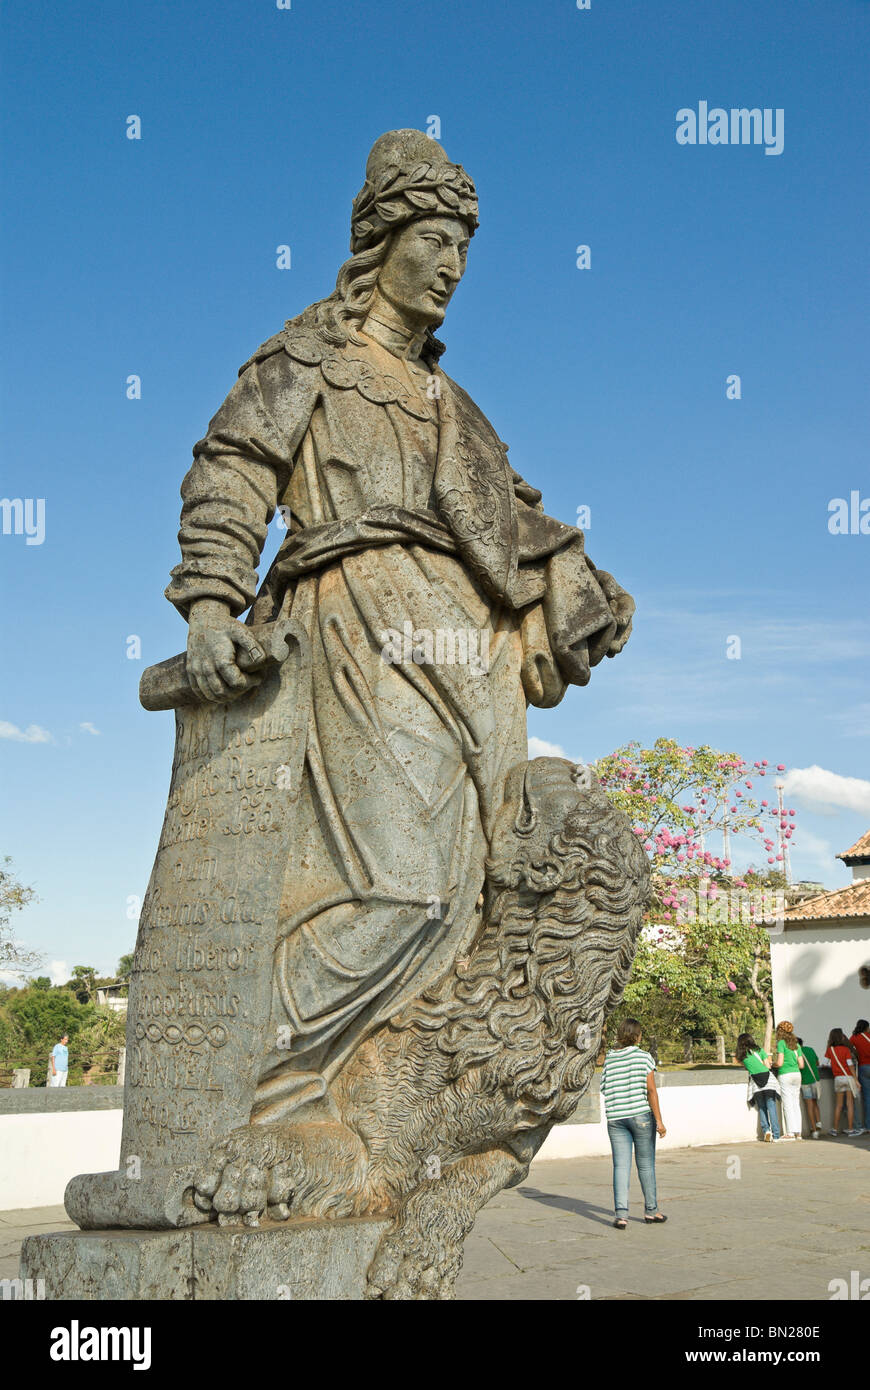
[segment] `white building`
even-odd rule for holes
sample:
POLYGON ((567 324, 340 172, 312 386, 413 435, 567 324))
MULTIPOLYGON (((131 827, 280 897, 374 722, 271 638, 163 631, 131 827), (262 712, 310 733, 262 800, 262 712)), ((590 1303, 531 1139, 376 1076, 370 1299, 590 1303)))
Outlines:
POLYGON ((849 886, 800 901, 786 910, 782 933, 770 935, 775 1020, 792 1020, 798 1035, 823 1055, 831 1028, 840 1027, 849 1036, 858 1017, 870 1018, 870 992, 861 986, 861 970, 870 964, 870 830, 857 843, 837 857, 852 869, 853 881, 849 886))
POLYGON ((114 1011, 126 1014, 128 1003, 127 991, 128 987, 127 982, 119 980, 106 985, 96 986, 97 1003, 114 1011))

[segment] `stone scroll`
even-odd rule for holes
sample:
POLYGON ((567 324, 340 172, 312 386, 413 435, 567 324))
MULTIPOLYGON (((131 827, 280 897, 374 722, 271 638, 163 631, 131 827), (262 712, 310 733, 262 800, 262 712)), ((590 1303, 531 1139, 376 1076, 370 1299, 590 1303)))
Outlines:
POLYGON ((156 858, 141 914, 129 994, 124 1119, 119 1173, 76 1177, 67 1189, 67 1209, 80 1226, 117 1225, 120 1199, 127 1224, 150 1226, 187 1225, 203 1219, 188 1195, 190 1177, 210 1142, 249 1121, 269 1016, 272 955, 304 754, 309 662, 307 638, 296 623, 280 620, 252 631, 268 654, 261 683, 232 704, 189 704, 182 657, 149 669, 142 681, 142 703, 160 709, 170 697, 176 705, 176 743, 167 807, 156 858))

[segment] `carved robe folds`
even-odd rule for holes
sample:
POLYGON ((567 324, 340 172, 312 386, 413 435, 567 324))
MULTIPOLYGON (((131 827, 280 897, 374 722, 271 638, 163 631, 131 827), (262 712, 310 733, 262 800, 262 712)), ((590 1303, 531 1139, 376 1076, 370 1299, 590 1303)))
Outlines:
POLYGON ((275 1119, 304 1106, 329 1113, 329 1081, 364 1036, 438 979, 475 939, 488 838, 509 768, 526 758, 526 704, 552 705, 604 655, 618 628, 607 599, 623 591, 585 559, 581 532, 543 515, 538 494, 511 471, 503 444, 469 397, 437 368, 429 374, 411 368, 374 339, 335 349, 312 330, 292 323, 253 358, 212 422, 182 487, 181 562, 166 594, 184 614, 198 597, 218 598, 257 622, 288 614, 308 635, 311 651, 308 731, 301 782, 287 789, 295 820, 273 976, 273 1031, 263 1056, 254 1119, 275 1119), (410 631, 439 638, 447 659, 397 661, 384 654, 388 633, 410 631), (269 521, 280 505, 289 533, 256 599, 256 569, 269 521), (471 647, 487 661, 462 659, 471 647))

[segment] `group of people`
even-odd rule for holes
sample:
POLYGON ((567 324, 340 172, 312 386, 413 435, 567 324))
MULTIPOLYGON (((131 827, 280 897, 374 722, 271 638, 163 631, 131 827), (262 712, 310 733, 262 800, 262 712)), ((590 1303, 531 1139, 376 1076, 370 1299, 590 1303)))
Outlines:
MULTIPOLYGON (((859 1018, 849 1038, 839 1027, 831 1030, 823 1060, 795 1034, 792 1022, 783 1020, 776 1029, 775 1047, 767 1053, 748 1032, 737 1037, 736 1058, 748 1071, 747 1103, 757 1108, 764 1142, 795 1140, 802 1138, 801 1098, 806 1106, 811 1137, 818 1139, 822 1131, 819 1085, 822 1066, 829 1067, 833 1079, 835 1102, 831 1136, 837 1138, 844 1109, 847 1127, 844 1134, 853 1137, 870 1131, 870 1021, 859 1018), (862 1096, 863 1125, 855 1125, 855 1100, 862 1096), (777 1113, 777 1098, 782 1104, 782 1128, 777 1113)), ((645 1223, 661 1224, 668 1218, 658 1210, 655 1165, 656 1138, 665 1136, 655 1079, 656 1063, 652 1055, 641 1047, 642 1027, 639 1021, 629 1017, 620 1024, 613 1047, 606 1054, 601 1082, 613 1162, 614 1228, 627 1230, 632 1150, 645 1203, 645 1223)))
POLYGON ((842 1118, 845 1112, 847 1137, 856 1137, 870 1130, 870 1021, 859 1018, 850 1037, 840 1028, 831 1029, 823 1059, 795 1033, 792 1021, 783 1021, 776 1028, 775 1048, 769 1053, 759 1046, 751 1034, 743 1032, 737 1040, 736 1059, 748 1071, 747 1104, 757 1108, 764 1142, 794 1141, 802 1138, 801 1098, 806 1106, 811 1138, 818 1139, 823 1130, 819 1105, 819 1080, 822 1066, 829 1068, 834 1084, 834 1110, 831 1137, 839 1137, 842 1118), (860 1096, 864 1119, 856 1125, 855 1103, 860 1096), (777 1113, 777 1099, 781 1101, 782 1115, 781 1127, 777 1113))

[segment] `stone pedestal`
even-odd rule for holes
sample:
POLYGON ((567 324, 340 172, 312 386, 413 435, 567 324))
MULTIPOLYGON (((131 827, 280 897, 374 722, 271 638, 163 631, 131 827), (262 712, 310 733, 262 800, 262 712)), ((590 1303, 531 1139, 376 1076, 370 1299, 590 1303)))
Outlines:
POLYGON ((391 1222, 383 1217, 328 1221, 308 1220, 266 1225, 256 1229, 210 1225, 182 1230, 145 1231, 125 1230, 84 1231, 37 1235, 25 1239, 21 1254, 21 1279, 43 1280, 46 1300, 225 1300, 361 1300, 364 1294, 367 1271, 380 1239, 391 1222))

